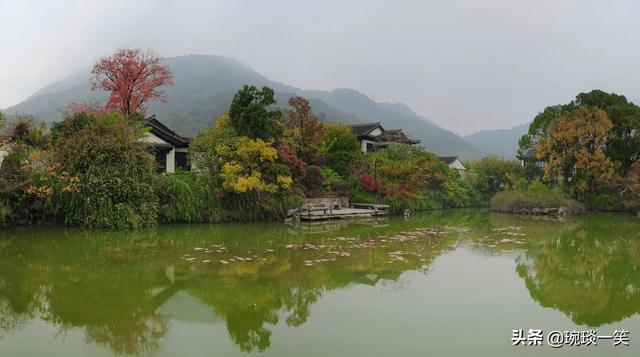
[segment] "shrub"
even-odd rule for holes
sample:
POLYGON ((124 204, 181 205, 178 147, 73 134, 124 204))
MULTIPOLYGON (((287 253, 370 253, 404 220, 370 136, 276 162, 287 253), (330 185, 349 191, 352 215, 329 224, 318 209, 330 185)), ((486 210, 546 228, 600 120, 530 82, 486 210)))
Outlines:
POLYGON ((367 192, 363 190, 351 190, 350 193, 350 200, 351 202, 366 203, 377 203, 378 199, 376 195, 369 192, 367 192))
POLYGON ((326 140, 326 152, 325 154, 326 164, 345 178, 349 174, 354 165, 357 165, 362 158, 360 151, 360 144, 349 127, 343 125, 332 123, 324 123, 324 128, 326 140))
POLYGON ((143 130, 114 114, 108 115, 89 115, 85 113, 79 113, 57 125, 56 130, 53 134, 54 139, 53 160, 60 163, 64 169, 73 173, 82 173, 87 171, 91 168, 104 166, 115 169, 120 176, 133 176, 139 178, 155 171, 155 161, 149 145, 139 140, 143 134, 143 130))
POLYGON ((569 198, 559 190, 554 189, 543 192, 523 192, 515 190, 510 190, 499 192, 492 197, 490 205, 492 210, 504 212, 519 212, 525 210, 552 208, 558 208, 562 207, 572 212, 576 212, 582 210, 582 205, 575 201, 569 198))
POLYGON ((157 223, 158 202, 152 186, 152 180, 155 173, 155 162, 149 146, 139 140, 143 133, 142 129, 115 115, 77 113, 55 126, 53 134, 54 146, 50 154, 50 162, 77 179, 78 190, 64 194, 54 192, 45 206, 47 219, 72 225, 101 228, 133 228, 153 226, 157 223))
POLYGON ((315 165, 311 165, 307 167, 307 171, 303 181, 308 191, 307 191, 310 197, 317 196, 321 196, 323 193, 323 186, 326 179, 320 167, 315 165))
POLYGON ((325 184, 327 190, 332 194, 338 196, 347 196, 347 186, 343 177, 330 167, 322 167, 322 172, 326 179, 325 184))
POLYGON ((166 223, 173 222, 184 222, 188 223, 199 222, 218 222, 223 221, 225 217, 222 210, 220 197, 216 193, 203 177, 191 172, 183 172, 174 174, 162 174, 157 176, 154 181, 154 189, 159 201, 159 220, 166 223))
POLYGON ((636 197, 622 197, 618 195, 603 193, 596 194, 585 194, 582 200, 587 208, 592 210, 613 211, 633 211, 637 212, 640 211, 640 200, 636 197))
POLYGON ((366 190, 370 192, 377 193, 381 193, 383 192, 382 185, 379 181, 377 181, 370 175, 363 175, 362 178, 362 183, 366 190))
POLYGON ((305 161, 298 157, 295 151, 291 149, 284 147, 286 148, 278 148, 278 157, 289 170, 291 175, 296 178, 301 178, 306 175, 307 165, 305 161))
POLYGON ((224 213, 224 221, 246 221, 283 219, 290 208, 299 207, 302 203, 302 198, 289 191, 280 191, 272 193, 262 193, 254 195, 248 195, 233 193, 226 193, 222 201, 222 209, 224 213))
POLYGON ((24 115, 18 114, 10 117, 7 126, 7 136, 11 142, 18 144, 25 145, 33 148, 37 148, 41 149, 46 147, 49 142, 49 136, 45 134, 46 128, 43 123, 39 126, 36 126, 36 119, 31 115, 24 115))
MULTIPOLYGON (((535 181, 532 181, 528 188, 527 192, 534 194, 541 194, 549 192, 551 189, 549 186, 545 185, 542 181, 538 180, 533 180, 535 181)), ((559 187, 555 189, 559 190, 559 187)))
POLYGON ((515 190, 522 192, 523 192, 529 189, 529 182, 524 178, 519 178, 515 181, 514 186, 515 190))
POLYGON ((505 160, 497 156, 489 156, 477 161, 471 162, 470 167, 470 179, 475 189, 483 194, 487 202, 491 196, 502 190, 511 189, 514 185, 517 179, 523 176, 523 169, 517 161, 513 160, 505 160))
POLYGON ((191 142, 189 149, 189 154, 192 166, 197 168, 201 172, 209 176, 210 180, 215 180, 219 179, 218 175, 222 169, 223 164, 227 161, 228 156, 232 153, 238 139, 236 131, 230 126, 228 116, 224 114, 218 117, 215 122, 213 127, 206 129, 191 142))
POLYGON ((141 177, 122 175, 117 168, 96 166, 81 174, 79 184, 79 191, 63 201, 61 210, 64 215, 64 223, 68 225, 76 225, 94 228, 137 228, 155 226, 158 220, 158 203, 151 184, 151 176, 141 177))

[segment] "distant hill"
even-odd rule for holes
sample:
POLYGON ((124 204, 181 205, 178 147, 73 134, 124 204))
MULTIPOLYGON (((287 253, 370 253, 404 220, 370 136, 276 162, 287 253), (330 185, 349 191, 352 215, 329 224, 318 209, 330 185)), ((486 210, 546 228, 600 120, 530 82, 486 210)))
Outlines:
POLYGON ((516 151, 518 148, 518 141, 523 135, 527 133, 529 126, 529 122, 509 129, 487 130, 480 131, 464 137, 467 141, 477 149, 480 156, 484 156, 490 154, 495 154, 507 159, 515 158, 516 151))
MULTIPOLYGON (((194 136, 203 128, 211 124, 215 117, 227 110, 235 92, 243 85, 269 86, 275 90, 279 105, 285 107, 288 99, 292 96, 299 95, 307 98, 311 101, 315 114, 324 120, 348 124, 380 121, 387 128, 401 128, 412 137, 422 140, 422 144, 429 150, 442 155, 459 155, 466 158, 477 156, 481 153, 461 137, 440 127, 415 113, 407 106, 401 103, 393 104, 375 102, 365 95, 351 89, 338 89, 330 92, 313 90, 307 91, 268 79, 244 64, 226 57, 207 55, 191 55, 166 58, 162 61, 170 68, 174 75, 174 85, 167 89, 168 101, 150 103, 148 113, 153 113, 168 126, 187 136, 194 136)), ((41 120, 48 123, 60 120, 62 112, 70 102, 96 101, 105 102, 106 93, 91 91, 89 81, 90 69, 84 69, 58 82, 46 86, 22 102, 3 111, 10 114, 18 112, 36 115, 41 120)))

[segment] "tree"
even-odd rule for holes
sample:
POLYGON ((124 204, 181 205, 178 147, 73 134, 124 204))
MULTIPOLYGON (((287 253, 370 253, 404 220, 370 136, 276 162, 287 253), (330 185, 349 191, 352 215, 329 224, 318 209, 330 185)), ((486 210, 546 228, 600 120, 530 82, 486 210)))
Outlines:
POLYGON ((144 52, 139 49, 118 49, 113 56, 101 58, 94 66, 92 70, 92 90, 101 89, 110 93, 106 106, 107 111, 116 110, 127 118, 133 113, 146 111, 146 103, 155 100, 166 101, 166 96, 161 87, 173 84, 173 77, 169 69, 160 63, 160 59, 151 52, 144 52))
POLYGON ((350 127, 344 125, 332 123, 327 123, 324 125, 325 139, 331 142, 331 146, 328 151, 331 153, 346 152, 355 153, 359 153, 360 145, 356 137, 352 132, 350 127))
POLYGON ((238 135, 233 127, 231 127, 228 115, 225 113, 216 118, 214 126, 205 130, 192 141, 189 147, 189 154, 192 166, 197 168, 199 171, 208 175, 210 180, 215 181, 219 179, 219 173, 221 172, 223 164, 228 160, 238 139, 238 135))
POLYGON ((202 172, 208 174, 210 181, 214 187, 219 188, 227 192, 237 194, 266 192, 273 193, 281 189, 288 189, 291 184, 291 177, 274 170, 275 162, 278 157, 278 150, 274 148, 271 141, 265 141, 261 139, 251 139, 246 136, 238 136, 235 130, 231 125, 230 117, 224 114, 217 118, 213 127, 205 131, 192 141, 190 148, 190 152, 194 165, 202 172))
POLYGON ((605 151, 606 155, 613 160, 621 162, 620 173, 624 175, 629 169, 632 163, 640 157, 640 107, 627 100, 624 96, 599 90, 593 90, 586 93, 579 93, 573 101, 563 105, 550 106, 536 116, 530 125, 528 133, 523 136, 519 142, 520 149, 525 150, 536 145, 539 140, 547 136, 547 130, 549 125, 553 120, 576 110, 582 106, 588 106, 601 109, 607 114, 613 125, 612 136, 608 141, 605 151))
POLYGON ((279 136, 282 132, 282 127, 280 120, 282 114, 279 110, 269 109, 276 103, 274 91, 270 88, 264 86, 260 91, 254 86, 248 86, 246 85, 235 94, 229 110, 230 123, 240 136, 246 136, 252 139, 258 139, 269 140, 279 136))
POLYGON ((536 148, 538 159, 545 160, 549 163, 545 167, 545 180, 557 181, 569 187, 571 193, 580 195, 585 192, 592 192, 602 183, 610 181, 614 178, 616 166, 612 160, 604 154, 608 140, 612 137, 612 130, 613 125, 605 112, 596 108, 583 106, 567 114, 552 120, 547 130, 547 136, 539 141, 536 148))
POLYGON ((314 155, 313 151, 313 147, 321 143, 323 139, 323 126, 317 118, 311 114, 311 106, 308 100, 300 96, 296 96, 289 99, 288 103, 291 108, 288 112, 286 118, 286 123, 288 127, 294 130, 294 135, 296 138, 296 146, 301 157, 307 161, 312 161, 314 155))
POLYGON ((250 139, 247 137, 240 137, 236 143, 231 159, 223 164, 220 175, 223 181, 222 185, 225 190, 233 193, 260 192, 274 193, 279 189, 288 189, 292 182, 291 176, 282 175, 276 175, 270 170, 277 158, 277 151, 271 144, 260 139, 250 139))
POLYGON ((529 126, 528 133, 522 136, 522 137, 519 141, 519 145, 520 149, 525 150, 536 145, 539 139, 546 135, 547 128, 551 121, 556 118, 573 109, 570 105, 555 105, 546 107, 543 112, 538 113, 529 126))
POLYGON ((489 156, 471 163, 471 173, 469 179, 477 190, 488 199, 499 191, 513 187, 518 178, 522 177, 523 173, 523 169, 517 161, 513 160, 505 160, 497 156, 489 156))
POLYGON ((590 92, 578 94, 572 103, 577 106, 584 105, 600 108, 606 112, 613 125, 613 129, 612 136, 607 144, 605 152, 612 159, 621 163, 621 172, 624 176, 629 169, 632 163, 640 157, 640 107, 631 102, 627 101, 626 97, 613 93, 609 93, 599 90, 594 90, 590 92))
POLYGON ((324 139, 327 147, 326 152, 327 165, 333 169, 342 176, 347 177, 353 166, 363 157, 360 153, 360 145, 357 139, 349 127, 343 125, 332 123, 326 123, 323 125, 324 133, 324 139))
POLYGON ((2 130, 6 124, 6 118, 4 114, 0 111, 0 130, 2 130))

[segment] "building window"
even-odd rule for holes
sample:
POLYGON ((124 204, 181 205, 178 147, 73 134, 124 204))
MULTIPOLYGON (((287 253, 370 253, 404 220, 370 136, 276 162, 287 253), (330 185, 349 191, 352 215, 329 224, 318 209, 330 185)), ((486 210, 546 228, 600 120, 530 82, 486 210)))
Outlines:
POLYGON ((366 143, 366 152, 370 152, 369 153, 374 151, 374 147, 373 143, 366 143))
POLYGON ((175 152, 175 159, 176 169, 178 169, 186 171, 190 171, 190 166, 188 161, 188 157, 186 152, 175 152))
POLYGON ((167 153, 166 150, 162 149, 156 149, 155 152, 155 159, 157 172, 161 173, 166 172, 167 157, 167 153))

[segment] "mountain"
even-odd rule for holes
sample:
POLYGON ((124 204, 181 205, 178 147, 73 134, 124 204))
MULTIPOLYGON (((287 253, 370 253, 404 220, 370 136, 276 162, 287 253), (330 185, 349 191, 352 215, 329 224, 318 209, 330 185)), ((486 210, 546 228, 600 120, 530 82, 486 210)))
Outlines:
POLYGON ((507 159, 511 159, 515 158, 516 151, 518 148, 518 141, 523 135, 527 133, 530 123, 526 123, 514 127, 510 129, 486 130, 480 131, 464 137, 464 139, 476 148, 479 152, 480 156, 484 156, 490 154, 495 154, 507 159))
MULTIPOLYGON (((331 91, 304 90, 268 79, 244 64, 226 57, 209 55, 191 55, 166 58, 162 61, 168 66, 174 75, 174 85, 166 89, 168 102, 151 102, 147 113, 152 113, 167 125, 184 135, 193 136, 205 127, 211 124, 215 117, 227 110, 235 92, 244 85, 269 86, 275 90, 279 105, 285 108, 287 101, 291 96, 300 95, 310 100, 315 114, 324 120, 350 124, 372 122, 381 122, 383 126, 390 129, 401 128, 409 135, 420 140, 427 149, 441 155, 459 155, 466 158, 477 156, 479 152, 470 144, 461 137, 440 127, 415 113, 406 105, 399 103, 392 104, 375 102, 365 95, 351 89, 339 89, 331 91)), ((107 93, 91 91, 89 81, 90 70, 84 69, 58 82, 46 86, 22 102, 5 110, 7 114, 18 113, 32 114, 48 124, 61 119, 61 114, 70 102, 90 102, 99 101, 104 103, 107 93)))

